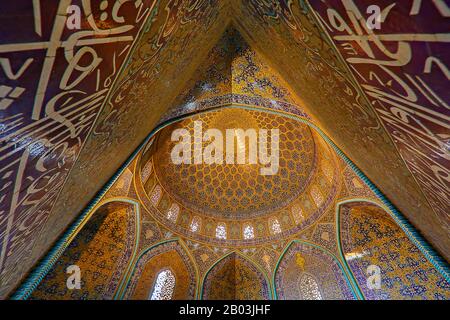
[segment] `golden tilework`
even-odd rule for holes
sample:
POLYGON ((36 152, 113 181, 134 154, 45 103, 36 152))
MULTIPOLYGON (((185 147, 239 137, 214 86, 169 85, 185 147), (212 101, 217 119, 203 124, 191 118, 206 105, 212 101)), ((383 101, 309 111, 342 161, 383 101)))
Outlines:
POLYGON ((343 250, 347 261, 364 294, 367 299, 381 299, 398 300, 405 299, 446 300, 450 299, 450 283, 445 280, 385 211, 378 206, 362 202, 355 202, 343 205, 340 207, 341 239, 343 250), (380 268, 381 284, 380 288, 370 288, 367 284, 367 267, 374 265, 380 268))
POLYGON ((203 288, 203 298, 209 300, 260 300, 269 299, 270 296, 269 287, 264 277, 258 269, 254 265, 238 255, 234 253, 229 255, 216 264, 209 272, 204 281, 203 288))
MULTIPOLYGON (((171 194, 173 198, 188 208, 208 215, 224 217, 232 219, 240 219, 258 216, 275 210, 293 201, 308 185, 315 168, 315 146, 308 126, 297 124, 285 118, 269 116, 262 112, 230 109, 200 115, 179 123, 161 132, 157 139, 156 146, 158 150, 153 159, 157 176, 164 189, 171 194), (225 130, 229 128, 258 130, 275 128, 280 130, 280 162, 277 175, 259 175, 261 164, 250 164, 242 165, 238 164, 208 165, 185 164, 177 165, 170 159, 171 151, 177 142, 171 142, 172 131, 181 128, 188 129, 192 137, 194 136, 194 122, 198 120, 202 121, 204 132, 210 128, 217 128, 225 135, 225 130)), ((247 151, 250 146, 246 143, 247 151)))
POLYGON ((278 299, 297 300, 301 300, 308 299, 302 293, 301 287, 303 275, 313 278, 320 294, 321 299, 330 300, 339 300, 356 299, 348 282, 345 274, 338 260, 334 258, 320 249, 308 244, 294 242, 284 254, 275 274, 275 283, 278 299))
POLYGON ((147 161, 139 164, 141 172, 151 162, 154 168, 139 195, 145 206, 160 221, 179 234, 205 242, 228 246, 241 245, 259 245, 277 238, 287 238, 310 226, 336 203, 336 196, 342 185, 335 156, 321 137, 306 125, 291 119, 277 115, 270 115, 262 111, 237 109, 233 108, 206 112, 194 116, 164 128, 152 141, 152 145, 142 157, 147 161), (171 152, 178 141, 171 141, 171 133, 177 129, 187 129, 193 138, 195 121, 202 121, 202 129, 215 128, 224 132, 228 128, 278 129, 280 133, 279 158, 279 169, 275 175, 259 175, 260 164, 194 164, 176 164, 172 161, 171 152), (177 218, 168 218, 167 213, 174 204, 179 208, 177 218), (252 237, 246 237, 244 231, 248 227, 252 228, 252 237), (321 168, 323 165, 328 166, 328 177, 321 168))
POLYGON ((311 117, 301 108, 301 103, 284 80, 267 62, 258 52, 253 49, 233 26, 229 26, 225 31, 222 37, 209 53, 203 64, 197 71, 196 76, 192 78, 186 86, 186 89, 179 94, 169 111, 163 116, 160 122, 180 115, 213 108, 219 106, 237 104, 249 105, 284 111, 300 115, 304 117, 311 117))
MULTIPOLYGON (((0 129, 0 248, 0 298, 6 298, 101 188, 158 122, 168 109, 173 108, 164 118, 234 104, 277 110, 313 119, 366 174, 407 218, 447 260, 450 256, 449 218, 448 100, 448 6, 446 1, 399 1, 375 0, 384 10, 383 33, 367 29, 364 12, 370 0, 338 0, 147 0, 69 1, 33 0, 18 4, 14 1, 2 1, 0 5, 0 129), (66 28, 67 8, 73 2, 80 6, 80 28, 66 28)), ((357 179, 347 172, 332 197, 372 196, 357 179)), ((109 198, 118 195, 137 198, 129 172, 109 193, 109 198)), ((328 193, 308 190, 300 201, 304 211, 325 201, 328 193)), ((302 225, 300 211, 295 209, 295 214, 275 213, 283 233, 293 225, 302 225)), ((218 222, 210 217, 199 223, 198 233, 205 237, 213 235, 218 222)), ((173 223, 185 227, 192 221, 192 213, 182 209, 173 223)), ((267 235, 268 226, 265 221, 253 221, 255 239, 267 235)), ((228 237, 237 241, 241 232, 237 223, 228 223, 226 228, 228 237)), ((171 201, 166 193, 155 204, 166 213, 171 201)), ((322 169, 329 183, 334 183, 331 173, 332 169, 322 169)), ((288 235, 294 238, 305 225, 288 235)), ((152 184, 157 178, 151 178, 143 184, 152 184)))
POLYGON ((174 242, 162 244, 151 250, 143 254, 136 263, 133 269, 131 278, 125 290, 125 299, 140 300, 149 300, 155 285, 156 277, 161 270, 169 269, 175 276, 176 282, 172 298, 176 300, 185 299, 192 299, 195 297, 196 279, 193 265, 183 248, 178 244, 174 242))
MULTIPOLYGON (((282 115, 288 113, 316 123, 305 110, 301 100, 257 51, 250 47, 235 29, 228 28, 190 83, 190 87, 179 95, 163 119, 193 113, 189 118, 174 123, 158 132, 142 150, 105 195, 102 201, 124 196, 136 202, 141 215, 139 224, 140 234, 126 230, 127 245, 116 244, 123 257, 130 257, 130 243, 140 243, 133 260, 122 258, 114 268, 114 276, 108 278, 98 271, 83 280, 91 282, 82 293, 85 298, 149 299, 155 286, 157 275, 164 270, 170 270, 176 279, 172 299, 269 299, 274 289, 278 299, 355 299, 357 288, 350 286, 344 262, 339 256, 336 225, 336 207, 340 201, 356 198, 378 201, 373 193, 312 127, 282 115), (187 128, 191 134, 195 120, 203 121, 203 129, 212 128, 223 130, 233 128, 276 128, 280 130, 280 169, 275 176, 260 176, 257 165, 173 165, 169 155, 173 145, 169 138, 175 128, 187 128), (258 108, 254 110, 239 108, 216 108, 241 105, 258 108), (266 109, 282 111, 277 114, 268 114, 266 109), (124 277, 119 273, 128 270, 124 277), (122 289, 116 292, 119 283, 122 289)), ((430 263, 418 254, 418 249, 409 242, 408 248, 421 263, 414 270, 389 282, 392 288, 375 298, 410 297, 416 295, 429 299, 448 297, 448 285, 430 263), (400 283, 419 283, 398 290, 400 283), (425 278, 429 280, 424 292, 421 287, 425 278)), ((49 299, 59 297, 80 298, 79 293, 69 292, 65 287, 66 274, 61 266, 66 265, 73 249, 69 248, 34 293, 32 298, 44 297, 49 299)), ((98 227, 88 227, 77 235, 81 238, 75 244, 109 233, 124 236, 115 223, 104 227, 110 231, 102 230, 102 222, 93 218, 89 222, 98 227)), ((401 268, 387 263, 385 255, 376 255, 371 263, 379 262, 385 273, 399 273, 401 268)), ((391 250, 389 254, 411 261, 400 245, 400 251, 391 250)), ((374 230, 379 224, 375 218, 364 217, 365 223, 374 230)), ((354 273, 366 298, 374 298, 364 290, 362 276, 354 273)), ((90 247, 79 247, 75 253, 81 255, 92 252, 90 247)), ((350 231, 349 239, 359 239, 360 228, 350 231)), ((137 59, 132 63, 137 72, 143 67, 137 59)), ((317 54, 308 48, 311 62, 317 54)), ((330 68, 339 68, 330 58, 330 68)), ((342 238, 347 231, 340 229, 342 238)), ((89 273, 95 267, 87 266, 89 273)), ((124 108, 120 115, 127 115, 124 108)))
POLYGON ((30 299, 57 299, 66 300, 111 299, 114 294, 129 258, 130 252, 134 244, 134 213, 131 207, 123 203, 109 203, 98 209, 79 233, 33 293, 30 299), (72 265, 80 267, 81 290, 69 290, 66 283, 69 276, 66 272, 67 268, 72 265), (131 236, 131 243, 127 239, 131 236))

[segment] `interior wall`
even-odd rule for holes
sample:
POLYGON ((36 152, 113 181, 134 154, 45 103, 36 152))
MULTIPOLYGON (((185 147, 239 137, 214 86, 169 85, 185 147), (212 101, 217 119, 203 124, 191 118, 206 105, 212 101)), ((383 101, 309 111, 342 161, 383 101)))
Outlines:
MULTIPOLYGON (((373 74, 369 83, 361 82, 359 74, 353 74, 349 66, 351 57, 366 59, 366 53, 358 48, 354 37, 347 46, 346 41, 336 41, 336 45, 330 40, 328 33, 334 36, 338 31, 320 26, 313 9, 304 1, 270 0, 266 1, 248 0, 233 6, 235 17, 252 16, 253 19, 233 19, 234 23, 250 45, 267 58, 268 62, 283 75, 301 101, 301 106, 317 120, 321 127, 333 140, 405 215, 416 228, 422 232, 438 251, 448 259, 450 255, 450 242, 448 236, 448 216, 442 213, 448 212, 448 164, 444 165, 445 133, 445 111, 440 107, 441 113, 424 122, 421 117, 416 118, 416 110, 429 107, 417 105, 419 109, 411 110, 406 102, 401 109, 382 107, 383 99, 369 100, 360 85, 373 85, 381 92, 380 99, 391 93, 401 99, 394 91, 399 90, 396 77, 405 77, 400 68, 395 68, 390 75, 373 70, 382 76, 384 82, 395 83, 394 88, 384 88, 373 74), (402 136, 392 136, 384 129, 386 118, 392 119, 402 136), (416 149, 421 155, 433 154, 434 165, 420 155, 408 156, 413 165, 405 165, 406 152, 410 155, 412 149, 416 149), (444 201, 436 212, 429 203, 443 197, 444 201), (410 122, 415 122, 413 131, 418 133, 418 137, 404 132, 410 130, 410 122), (428 126, 429 121, 440 121, 440 127, 433 125, 428 126), (433 140, 431 149, 424 146, 429 139, 433 140), (433 190, 433 196, 424 193, 425 189, 433 190), (430 175, 429 168, 435 168, 435 175, 430 175), (380 112, 385 114, 385 120, 380 121, 380 112), (343 59, 338 51, 347 51, 343 59), (419 179, 425 182, 418 184, 419 179), (418 123, 426 123, 423 127, 418 123), (417 143, 423 147, 417 148, 417 143)), ((408 28, 398 27, 395 17, 391 17, 383 24, 388 34, 426 32, 428 31, 420 26, 425 16, 441 25, 446 23, 437 10, 427 8, 435 13, 420 13, 408 28)), ((353 25, 343 11, 341 1, 310 1, 323 14, 326 7, 339 8, 341 19, 348 25, 353 25)), ((386 60, 387 49, 378 42, 372 46, 380 45, 384 51, 375 50, 377 58, 370 58, 364 70, 366 78, 377 60, 386 60)), ((439 72, 432 83, 448 83, 439 72)), ((420 96, 420 90, 409 86, 408 93, 420 96)), ((433 49, 442 58, 443 43, 433 49)), ((377 1, 383 9, 393 1, 377 1)), ((424 54, 421 50, 412 52, 423 58, 424 54)), ((443 32, 441 26, 432 32, 443 32)), ((410 49, 410 44, 399 42, 410 49)), ((414 60, 408 61, 409 65, 414 66, 414 60)), ((445 94, 440 98, 445 102, 445 94)), ((442 93, 437 84, 436 90, 442 93)), ((426 44, 420 48, 429 48, 426 44)), ((435 77, 433 73, 426 77, 435 77)), ((408 15, 402 12, 397 15, 408 15)))
POLYGON ((55 231, 59 230, 85 206, 87 202, 115 171, 147 135, 176 94, 179 87, 190 77, 208 49, 208 43, 220 35, 223 26, 212 25, 218 20, 227 21, 222 10, 220 18, 213 2, 203 1, 192 10, 188 11, 188 1, 181 2, 171 1, 167 4, 162 4, 150 27, 134 50, 133 58, 121 74, 124 79, 119 79, 117 85, 110 94, 110 100, 101 114, 89 140, 78 160, 79 166, 74 167, 67 183, 55 205, 53 219, 48 223, 49 227, 39 240, 38 244, 47 243, 48 239, 55 236, 55 231), (57 212, 74 212, 72 217, 68 216, 58 217, 57 212), (154 52, 155 34, 164 35, 156 44, 157 51, 154 52), (100 179, 88 180, 84 177, 95 176, 100 179), (164 74, 164 81, 159 81, 159 74, 164 74), (94 163, 105 163, 100 168, 94 163), (73 198, 70 194, 77 194, 79 198, 73 198))
POLYGON ((184 82, 192 75, 196 67, 227 25, 228 17, 224 2, 212 0, 185 1, 165 0, 149 0, 134 2, 110 1, 103 5, 98 1, 43 0, 34 2, 22 1, 1 3, 0 23, 3 29, 0 40, 1 86, 0 124, 6 129, 1 132, 0 166, 2 193, 0 200, 0 297, 4 297, 19 281, 126 159, 150 131, 184 82), (70 3, 78 5, 81 13, 80 30, 66 28, 66 9, 70 3))
POLYGON ((418 249, 389 215, 379 206, 366 202, 355 201, 343 204, 339 207, 340 217, 339 221, 341 227, 340 232, 343 254, 366 299, 387 300, 418 299, 429 300, 448 300, 450 296, 450 285, 418 249), (367 286, 367 275, 369 266, 375 266, 379 268, 380 274, 380 288, 374 289, 367 286))
POLYGON ((444 1, 411 1, 407 3, 384 0, 374 2, 370 0, 356 1, 342 1, 329 0, 310 2, 340 53, 349 66, 352 73, 370 102, 401 156, 429 202, 443 230, 449 232, 450 228, 450 180, 448 144, 448 133, 450 128, 449 105, 450 94, 448 88, 450 84, 448 45, 449 40, 448 26, 450 15, 449 3, 444 1), (383 11, 383 20, 377 29, 372 30, 367 27, 368 18, 365 9, 376 3, 383 11))
POLYGON ((349 283, 348 277, 343 270, 343 267, 337 259, 322 249, 307 243, 293 242, 285 252, 275 271, 274 284, 278 299, 295 300, 300 300, 305 299, 301 291, 301 277, 305 274, 309 274, 317 281, 318 289, 321 294, 321 298, 325 300, 354 300, 356 297, 349 283))
MULTIPOLYGON (((115 76, 125 60, 152 8, 153 0, 144 0, 137 7, 129 3, 116 3, 115 7, 100 8, 99 4, 87 6, 89 2, 73 1, 82 11, 82 22, 79 30, 69 30, 66 26, 66 8, 72 2, 68 0, 58 1, 44 0, 7 2, 1 4, 0 22, 2 29, 0 40, 0 84, 1 98, 0 117, 1 131, 0 170, 2 193, 0 200, 0 297, 4 297, 7 292, 12 289, 54 239, 36 248, 36 240, 42 232, 46 232, 51 209, 92 128, 110 89, 115 76), (108 17, 106 25, 101 19, 101 14, 108 17)), ((64 229, 53 230, 57 235, 64 229)), ((63 216, 59 210, 58 217, 63 216)))

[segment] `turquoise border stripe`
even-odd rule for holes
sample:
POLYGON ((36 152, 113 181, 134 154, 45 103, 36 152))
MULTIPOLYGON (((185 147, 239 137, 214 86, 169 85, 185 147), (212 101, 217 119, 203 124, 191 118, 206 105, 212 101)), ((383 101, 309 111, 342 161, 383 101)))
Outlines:
MULTIPOLYGON (((336 218, 336 233, 338 249, 339 255, 346 270, 354 285, 357 289, 358 291, 358 295, 359 295, 361 299, 365 300, 365 296, 362 291, 354 276, 352 271, 348 263, 343 254, 343 252, 341 244, 341 238, 340 225, 339 216, 337 213, 336 218)), ((338 209, 336 210, 339 210, 339 206, 338 209)))
POLYGON ((215 107, 210 109, 178 116, 156 126, 127 160, 97 194, 76 220, 63 234, 42 260, 38 263, 35 269, 31 272, 18 289, 11 297, 11 299, 18 300, 27 299, 36 288, 68 245, 67 241, 88 216, 90 212, 139 153, 153 137, 157 132, 169 125, 197 114, 215 111, 224 108, 235 108, 260 111, 285 117, 301 122, 315 129, 321 136, 365 183, 372 190, 385 206, 390 209, 392 217, 410 239, 449 283, 450 281, 450 269, 448 264, 426 241, 420 234, 386 197, 368 178, 334 143, 320 128, 306 119, 290 114, 268 109, 237 104, 215 107))
MULTIPOLYGON (((16 300, 27 299, 31 293, 39 284, 68 245, 67 240, 70 236, 83 221, 87 216, 89 212, 99 201, 104 195, 109 188, 117 179, 124 170, 125 162, 113 176, 97 194, 80 215, 70 226, 56 242, 43 259, 38 262, 38 267, 33 270, 10 298, 16 300)), ((127 55, 127 59, 122 65, 119 70, 118 75, 128 66, 131 60, 131 57, 136 48, 136 44, 143 34, 147 33, 152 23, 153 18, 157 14, 161 0, 157 0, 157 2, 153 4, 151 11, 136 35, 136 40, 127 55)), ((119 81, 117 76, 113 83, 113 87, 116 87, 116 81, 119 81)), ((133 157, 137 150, 131 155, 133 157)), ((108 97, 110 93, 108 92, 108 97)))
POLYGON ((37 266, 27 277, 15 292, 11 295, 10 299, 15 300, 26 300, 36 288, 58 259, 70 243, 69 240, 79 227, 89 216, 90 212, 100 201, 109 189, 117 180, 138 154, 141 150, 159 130, 171 124, 180 120, 181 119, 173 119, 156 127, 131 155, 124 164, 121 165, 117 171, 95 196, 88 205, 57 241, 43 259, 39 261, 37 266))
POLYGON ((120 286, 120 290, 117 290, 117 291, 114 296, 114 300, 122 300, 125 294, 126 289, 128 286, 131 279, 135 273, 136 267, 143 255, 144 255, 149 251, 154 248, 163 244, 171 242, 176 242, 180 243, 178 238, 172 238, 170 239, 164 240, 151 245, 139 253, 138 257, 132 260, 131 261, 128 268, 129 269, 125 275, 120 286))
MULTIPOLYGON (((409 238, 419 249, 448 282, 450 282, 450 270, 449 265, 427 242, 421 235, 387 198, 370 180, 339 148, 319 127, 307 120, 294 115, 282 113, 272 110, 267 110, 268 113, 277 114, 293 119, 306 124, 315 129, 321 136, 350 167, 365 183, 377 197, 391 212, 393 218, 409 238)), ((242 108, 252 110, 260 110, 260 108, 241 106, 238 108, 242 108)))

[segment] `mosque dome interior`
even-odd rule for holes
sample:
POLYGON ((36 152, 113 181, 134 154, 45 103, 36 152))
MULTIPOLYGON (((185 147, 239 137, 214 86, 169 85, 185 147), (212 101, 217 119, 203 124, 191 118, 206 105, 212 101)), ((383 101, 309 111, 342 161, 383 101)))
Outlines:
POLYGON ((42 300, 450 300, 450 240, 449 87, 448 31, 449 7, 439 1, 414 5, 390 5, 394 1, 226 0, 54 1, 39 0, 18 5, 0 4, 0 59, 0 299, 42 300), (385 9, 380 31, 368 28, 362 13, 372 1, 385 9), (72 2, 81 9, 80 28, 69 28, 70 15, 66 8, 72 2), (82 277, 70 287, 67 276, 81 272, 82 277), (23 21, 22 28, 14 30, 15 21, 23 21))

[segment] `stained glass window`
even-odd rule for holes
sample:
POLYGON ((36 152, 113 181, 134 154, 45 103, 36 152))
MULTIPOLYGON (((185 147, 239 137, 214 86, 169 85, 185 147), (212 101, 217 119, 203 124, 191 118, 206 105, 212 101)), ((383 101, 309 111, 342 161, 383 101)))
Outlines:
POLYGON ((192 220, 190 226, 190 231, 193 232, 197 232, 200 228, 201 221, 199 217, 197 216, 195 216, 192 220))
POLYGON ((299 281, 299 288, 301 296, 303 300, 323 300, 322 295, 320 291, 319 286, 313 276, 309 274, 305 273, 301 276, 301 277, 299 281))
POLYGON ((248 224, 247 224, 245 225, 244 226, 243 233, 244 239, 253 239, 254 237, 254 229, 252 225, 248 224))
POLYGON ((291 211, 295 224, 298 224, 304 220, 303 212, 300 206, 301 205, 295 204, 291 209, 291 211))
POLYGON ((172 221, 174 224, 177 220, 178 216, 180 209, 180 208, 177 203, 173 203, 167 212, 166 216, 168 220, 172 221))
POLYGON ((281 233, 281 226, 277 218, 270 220, 270 228, 273 234, 276 234, 281 233))
POLYGON ((172 298, 175 286, 175 277, 172 272, 168 269, 164 269, 158 273, 156 281, 149 300, 171 300, 172 298))
POLYGON ((225 223, 219 223, 216 228, 216 238, 221 239, 226 239, 227 235, 226 231, 226 227, 225 223))
POLYGON ((162 190, 160 185, 156 185, 155 188, 154 188, 150 198, 151 202, 154 206, 157 206, 162 194, 162 190))
POLYGON ((311 195, 317 207, 319 207, 323 201, 324 200, 322 194, 316 185, 311 188, 311 195))

